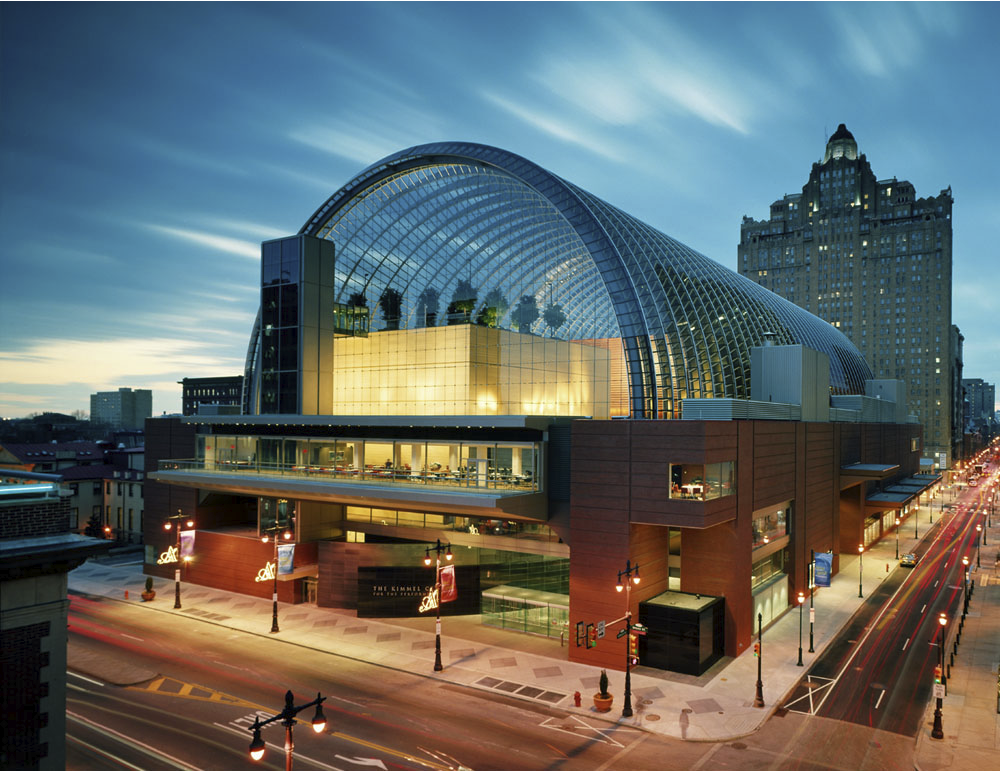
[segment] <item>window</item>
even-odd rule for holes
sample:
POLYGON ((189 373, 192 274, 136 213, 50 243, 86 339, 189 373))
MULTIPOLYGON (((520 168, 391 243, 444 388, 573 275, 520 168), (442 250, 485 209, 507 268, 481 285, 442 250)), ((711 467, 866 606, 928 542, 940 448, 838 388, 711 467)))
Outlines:
POLYGON ((709 500, 734 494, 734 461, 723 461, 725 462, 706 464, 669 464, 671 489, 670 494, 671 499, 709 500))
POLYGON ((768 511, 753 518, 752 523, 752 549, 764 546, 788 534, 788 526, 790 510, 789 506, 782 506, 768 511))

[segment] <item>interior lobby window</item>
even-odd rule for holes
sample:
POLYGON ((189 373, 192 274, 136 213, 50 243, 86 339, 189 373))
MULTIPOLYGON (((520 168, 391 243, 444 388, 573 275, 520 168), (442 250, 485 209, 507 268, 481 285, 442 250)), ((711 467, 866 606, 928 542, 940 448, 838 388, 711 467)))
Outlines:
POLYGON ((725 462, 706 464, 670 464, 670 478, 671 488, 670 497, 676 499, 709 500, 734 494, 734 461, 725 462))
POLYGON ((756 516, 752 521, 752 548, 758 548, 788 534, 789 507, 784 507, 772 510, 762 516, 756 516))

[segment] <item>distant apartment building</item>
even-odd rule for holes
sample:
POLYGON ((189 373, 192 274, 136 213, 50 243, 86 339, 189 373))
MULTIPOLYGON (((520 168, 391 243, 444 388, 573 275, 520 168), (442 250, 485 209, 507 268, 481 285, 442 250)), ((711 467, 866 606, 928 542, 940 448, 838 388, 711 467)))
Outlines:
POLYGON ((965 399, 965 407, 964 411, 968 428, 978 431, 985 427, 989 428, 997 424, 995 409, 995 385, 978 378, 963 379, 962 383, 965 399))
POLYGON ((119 388, 118 391, 100 392, 90 395, 90 421, 102 423, 117 429, 142 430, 146 418, 152 417, 152 391, 148 389, 119 388))
POLYGON ((68 503, 69 530, 83 533, 93 517, 106 537, 122 543, 141 543, 144 493, 144 446, 126 447, 124 443, 92 442, 52 443, 35 444, 0 443, 0 480, 6 471, 60 475, 68 503))
POLYGON ((801 192, 789 194, 771 204, 768 219, 743 218, 738 253, 738 272, 823 319, 848 336, 861 351, 878 379, 897 379, 905 382, 907 408, 924 423, 924 457, 949 466, 962 435, 961 416, 962 393, 958 388, 957 361, 961 366, 961 336, 954 335, 951 323, 952 256, 951 187, 933 197, 917 198, 913 184, 894 178, 878 180, 853 136, 842 123, 827 143, 822 161, 815 163, 801 192))
POLYGON ((232 376, 196 378, 185 378, 179 382, 182 386, 182 415, 189 416, 200 414, 239 414, 242 400, 243 376, 232 376))

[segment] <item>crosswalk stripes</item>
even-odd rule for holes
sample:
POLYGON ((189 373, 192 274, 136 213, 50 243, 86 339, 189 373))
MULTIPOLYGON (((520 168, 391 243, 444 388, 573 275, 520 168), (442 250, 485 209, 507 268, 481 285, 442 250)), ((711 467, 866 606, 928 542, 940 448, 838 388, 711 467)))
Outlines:
POLYGON ((798 684, 794 692, 794 697, 783 705, 785 709, 803 714, 814 715, 816 709, 820 707, 824 693, 830 689, 836 682, 836 678, 825 678, 812 675, 808 675, 805 679, 798 684), (806 693, 801 693, 804 689, 806 693))

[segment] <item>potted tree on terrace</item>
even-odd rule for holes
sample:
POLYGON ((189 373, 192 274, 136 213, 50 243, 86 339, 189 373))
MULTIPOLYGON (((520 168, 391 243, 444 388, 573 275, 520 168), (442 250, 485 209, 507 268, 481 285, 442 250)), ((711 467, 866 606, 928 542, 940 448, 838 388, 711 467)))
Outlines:
POLYGON ((595 708, 598 712, 608 712, 611 708, 613 697, 608 691, 608 678, 604 668, 601 672, 599 680, 599 692, 593 695, 593 699, 595 708))
POLYGON ((155 592, 153 588, 153 579, 151 576, 147 576, 145 583, 145 589, 141 594, 143 601, 147 602, 153 600, 155 597, 155 592))

